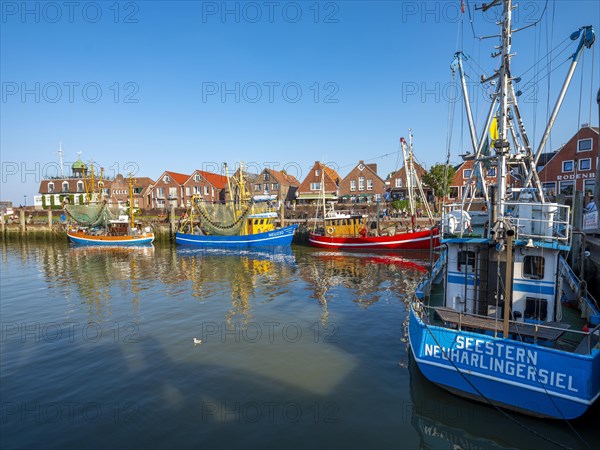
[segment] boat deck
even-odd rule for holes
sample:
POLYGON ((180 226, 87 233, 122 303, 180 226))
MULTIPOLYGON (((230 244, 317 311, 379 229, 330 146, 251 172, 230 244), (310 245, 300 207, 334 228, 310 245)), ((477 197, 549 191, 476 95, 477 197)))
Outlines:
MULTIPOLYGON (((460 329, 465 328, 469 328, 499 332, 503 332, 503 323, 501 319, 463 314, 451 309, 443 307, 436 307, 434 310, 443 322, 455 325, 460 329)), ((531 338, 535 340, 539 339, 551 341, 555 341, 561 337, 571 326, 567 324, 554 322, 549 322, 542 325, 510 321, 509 326, 509 333, 531 338)))

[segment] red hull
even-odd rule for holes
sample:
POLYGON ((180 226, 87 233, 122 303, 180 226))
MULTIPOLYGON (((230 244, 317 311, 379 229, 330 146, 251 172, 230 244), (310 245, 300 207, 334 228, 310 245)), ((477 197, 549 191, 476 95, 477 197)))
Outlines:
POLYGON ((309 241, 310 246, 329 249, 405 249, 417 250, 428 249, 439 246, 439 228, 435 228, 413 232, 399 233, 393 236, 388 236, 346 237, 324 236, 310 232, 309 241))

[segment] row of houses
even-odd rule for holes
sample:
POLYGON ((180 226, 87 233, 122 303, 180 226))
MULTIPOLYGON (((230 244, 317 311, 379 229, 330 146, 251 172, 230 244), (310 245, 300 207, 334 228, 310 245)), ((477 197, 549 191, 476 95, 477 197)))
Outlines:
MULTIPOLYGON (((327 200, 345 202, 372 202, 405 198, 407 182, 406 171, 404 167, 390 174, 384 179, 377 173, 377 164, 367 164, 361 159, 343 179, 336 170, 316 160, 302 182, 284 171, 265 168, 260 174, 241 173, 250 194, 255 200, 266 200, 284 202, 315 203, 324 195, 327 200)), ((557 151, 541 155, 538 164, 538 172, 545 191, 550 197, 560 194, 569 197, 576 190, 590 194, 594 192, 598 149, 598 129, 586 125, 580 128, 574 136, 557 151)), ((228 185, 227 176, 195 169, 190 175, 165 170, 156 180, 146 177, 132 177, 134 205, 141 208, 160 208, 188 206, 194 194, 209 202, 222 202, 230 199, 235 188, 228 185)), ((124 205, 129 199, 129 179, 119 175, 110 180, 95 180, 94 185, 89 187, 88 167, 79 158, 72 166, 72 174, 68 177, 42 180, 34 203, 38 208, 62 204, 66 198, 80 204, 88 191, 103 192, 110 205, 124 205)), ((473 161, 468 159, 456 167, 449 195, 450 200, 465 196, 467 183, 473 169, 473 161)), ((487 174, 487 183, 494 183, 495 169, 489 168, 487 174)), ((420 177, 426 170, 415 162, 415 173, 420 177)), ((232 177, 239 178, 241 168, 232 177)), ((431 196, 432 192, 425 186, 426 194, 431 196)))

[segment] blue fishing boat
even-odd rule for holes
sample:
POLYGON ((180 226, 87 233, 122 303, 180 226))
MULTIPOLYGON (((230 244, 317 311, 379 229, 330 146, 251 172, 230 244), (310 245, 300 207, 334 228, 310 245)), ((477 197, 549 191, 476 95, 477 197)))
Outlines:
POLYGON ((175 238, 176 244, 205 247, 240 248, 248 247, 287 246, 291 244, 297 224, 277 228, 274 223, 278 216, 270 202, 253 202, 247 189, 242 165, 231 181, 227 173, 227 165, 224 169, 227 176, 228 191, 233 195, 231 201, 220 204, 205 203, 200 195, 193 195, 191 203, 181 223, 175 238))
MULTIPOLYGON (((580 54, 594 43, 594 32, 591 26, 583 27, 570 36, 573 41, 579 40, 566 80, 537 149, 533 148, 525 131, 510 70, 512 0, 496 1, 482 7, 484 11, 502 4, 501 42, 495 55, 501 57, 500 68, 482 83, 494 81, 495 90, 485 125, 478 138, 476 134, 467 95, 463 94, 475 160, 472 180, 486 204, 487 218, 479 234, 471 228, 467 211, 467 194, 460 205, 447 205, 442 218, 442 245, 444 250, 431 271, 422 280, 410 305, 409 340, 412 354, 420 370, 429 380, 453 393, 502 408, 544 418, 571 419, 582 416, 600 395, 600 315, 598 304, 562 258, 572 247, 572 227, 570 206, 547 201, 535 167, 557 115, 580 54), (491 166, 496 169, 496 181, 486 186, 483 176, 491 166)), ((454 66, 460 75, 463 92, 467 92, 460 53, 456 53, 454 66)))

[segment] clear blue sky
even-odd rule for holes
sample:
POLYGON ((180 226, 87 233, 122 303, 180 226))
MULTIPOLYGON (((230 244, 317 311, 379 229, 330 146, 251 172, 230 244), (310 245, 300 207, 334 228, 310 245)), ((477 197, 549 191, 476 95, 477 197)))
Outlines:
MULTIPOLYGON (((475 113, 481 121, 487 105, 477 82, 484 69, 489 74, 498 62, 489 57, 497 40, 474 40, 468 12, 460 22, 460 1, 227 2, 225 12, 223 2, 121 2, 81 2, 72 6, 57 2, 1 2, 0 72, 2 85, 0 137, 2 168, 1 200, 31 204, 42 176, 56 174, 58 145, 62 141, 65 162, 73 162, 81 150, 83 161, 95 160, 110 176, 137 166, 137 175, 156 179, 165 169, 190 174, 195 168, 215 168, 226 160, 230 166, 241 160, 261 168, 267 163, 302 178, 315 160, 328 161, 344 176, 360 158, 378 163, 381 177, 398 168, 398 139, 413 130, 417 158, 428 167, 445 160, 449 101, 455 100, 450 69, 453 53, 459 48, 468 54, 475 113)), ((600 28, 599 1, 550 1, 541 23, 514 36, 513 74, 520 74, 583 24, 600 28)), ((590 96, 593 91, 591 123, 599 123, 595 96, 599 86, 600 41, 596 43, 577 71, 549 145, 554 149, 573 135, 579 122, 590 122, 590 96)), ((572 45, 552 62, 550 107, 547 100, 548 77, 523 92, 522 103, 530 135, 539 141, 542 124, 563 80, 568 64, 560 65, 576 48, 572 45)), ((451 161, 469 145, 465 122, 461 122, 462 103, 458 98, 453 133, 451 161)), ((476 35, 497 34, 493 13, 473 12, 473 2, 465 2, 472 15, 476 35)), ((541 16, 545 3, 524 0, 514 26, 531 24, 541 16)), ((547 76, 546 59, 540 66, 539 77, 547 76)), ((534 76, 533 70, 523 76, 523 82, 534 76)))

